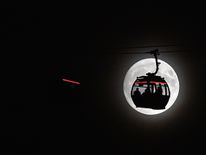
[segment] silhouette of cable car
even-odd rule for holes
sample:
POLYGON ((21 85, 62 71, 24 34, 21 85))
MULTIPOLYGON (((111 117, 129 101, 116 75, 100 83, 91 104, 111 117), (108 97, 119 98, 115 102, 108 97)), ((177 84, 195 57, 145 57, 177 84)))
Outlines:
POLYGON ((142 76, 138 77, 137 78, 134 82, 132 86, 131 92, 131 96, 133 101, 137 108, 138 107, 155 109, 164 109, 168 102, 170 97, 170 91, 169 87, 167 83, 164 79, 163 77, 159 76, 156 75, 159 69, 159 66, 160 62, 158 62, 157 55, 159 55, 158 49, 156 49, 148 53, 155 55, 156 69, 154 73, 147 73, 146 76, 142 76))

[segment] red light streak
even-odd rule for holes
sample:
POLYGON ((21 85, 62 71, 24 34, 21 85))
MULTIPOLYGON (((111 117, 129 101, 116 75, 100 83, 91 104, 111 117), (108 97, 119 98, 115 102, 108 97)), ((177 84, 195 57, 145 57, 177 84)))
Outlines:
MULTIPOLYGON (((162 82, 150 81, 151 84, 168 84, 166 82, 162 82)), ((134 83, 136 84, 146 84, 148 82, 146 81, 140 81, 138 82, 134 83)))
POLYGON ((81 83, 76 81, 65 79, 61 79, 65 82, 71 83, 75 84, 79 84, 78 85, 81 83))
POLYGON ((159 84, 168 84, 165 82, 160 82, 150 81, 150 83, 159 84))

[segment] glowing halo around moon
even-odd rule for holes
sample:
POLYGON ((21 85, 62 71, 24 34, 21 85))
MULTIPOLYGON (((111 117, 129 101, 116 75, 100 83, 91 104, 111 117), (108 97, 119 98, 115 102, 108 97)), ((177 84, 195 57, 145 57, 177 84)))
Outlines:
POLYGON ((133 64, 127 72, 124 80, 123 87, 124 94, 129 105, 137 111, 143 114, 150 115, 160 114, 161 113, 169 109, 174 103, 178 95, 179 91, 179 81, 176 73, 172 67, 170 65, 163 61, 159 59, 158 60, 161 64, 159 65, 159 69, 156 75, 163 77, 167 83, 169 87, 170 91, 170 98, 164 110, 158 110, 147 108, 137 108, 133 102, 132 98, 131 97, 131 92, 132 86, 137 77, 140 76, 146 75, 146 73, 150 72, 154 72, 156 68, 155 63, 155 59, 153 58, 146 58, 148 59, 143 59, 133 64))

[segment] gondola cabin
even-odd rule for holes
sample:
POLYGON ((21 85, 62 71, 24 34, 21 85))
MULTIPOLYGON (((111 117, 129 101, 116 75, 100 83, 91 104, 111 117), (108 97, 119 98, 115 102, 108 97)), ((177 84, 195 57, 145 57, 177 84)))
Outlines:
POLYGON ((137 78, 134 83, 131 90, 131 96, 133 101, 137 108, 138 107, 155 109, 164 109, 168 102, 170 97, 170 92, 169 87, 166 81, 162 77, 158 76, 143 76, 141 77, 137 77, 137 78))
POLYGON ((156 75, 159 69, 159 66, 160 62, 158 62, 157 55, 159 55, 158 49, 152 50, 154 51, 148 52, 154 55, 156 64, 156 69, 154 73, 148 73, 144 76, 137 77, 137 78, 134 82, 131 89, 131 97, 133 101, 137 108, 143 108, 160 109, 164 109, 168 102, 170 97, 170 91, 169 87, 167 83, 164 79, 163 77, 159 76, 156 75))

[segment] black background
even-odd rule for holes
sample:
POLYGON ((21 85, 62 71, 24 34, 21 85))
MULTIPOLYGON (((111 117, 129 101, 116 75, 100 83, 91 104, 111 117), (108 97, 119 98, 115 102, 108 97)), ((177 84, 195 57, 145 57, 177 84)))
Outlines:
MULTIPOLYGON (((205 49, 205 35, 204 10, 201 5, 185 4, 167 4, 163 7, 153 3, 148 3, 131 6, 116 6, 100 4, 93 6, 95 4, 70 5, 66 7, 55 7, 24 9, 15 7, 3 9, 2 27, 2 44, 6 45, 5 52, 8 58, 6 74, 8 92, 14 94, 7 97, 7 101, 2 102, 2 126, 1 139, 6 152, 24 152, 36 154, 64 154, 90 154, 175 154, 189 152, 199 153, 204 152, 205 126, 205 97, 204 93, 205 83, 205 59, 204 55, 205 49), (177 72, 180 82, 180 93, 174 106, 163 115, 153 116, 145 116, 134 111, 127 103, 123 95, 123 82, 126 72, 133 63, 142 58, 151 57, 146 55, 121 54, 120 51, 124 48, 138 46, 158 46, 175 44, 176 52, 168 54, 161 54, 160 58, 169 63, 177 72), (64 83, 60 80, 67 77, 81 82, 80 86, 64 83), (183 46, 183 50, 177 51, 183 46)), ((136 53, 154 49, 150 48, 137 48, 136 53)), ((160 47, 160 50, 170 50, 170 47, 160 47)))

